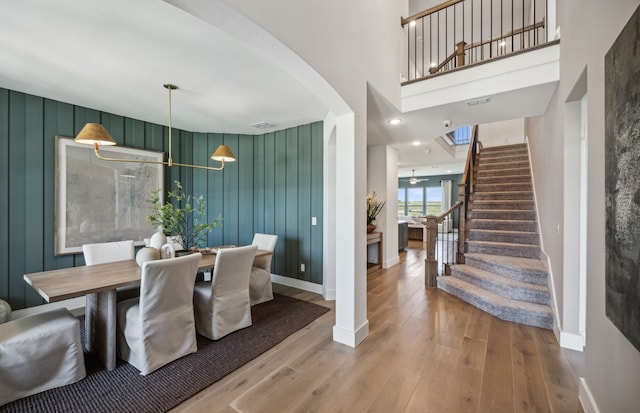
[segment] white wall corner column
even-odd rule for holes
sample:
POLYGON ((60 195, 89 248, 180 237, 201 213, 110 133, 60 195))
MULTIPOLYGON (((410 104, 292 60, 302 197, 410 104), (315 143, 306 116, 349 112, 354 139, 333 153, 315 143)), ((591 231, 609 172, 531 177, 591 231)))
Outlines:
POLYGON ((399 263, 398 246, 398 236, 397 211, 395 207, 398 188, 397 168, 398 156, 397 150, 387 145, 381 146, 371 146, 367 148, 367 193, 375 191, 381 200, 388 202, 376 220, 377 230, 383 233, 383 249, 382 264, 383 268, 388 268, 399 263))
POLYGON ((366 316, 366 207, 365 201, 366 195, 364 184, 366 167, 366 137, 355 135, 355 117, 353 113, 336 117, 336 144, 340 149, 336 154, 336 168, 340 168, 336 173, 335 193, 336 197, 336 215, 335 219, 336 241, 334 247, 336 270, 336 319, 333 331, 333 337, 335 341, 354 347, 358 345, 368 334, 369 325, 366 316))
POLYGON ((336 300, 336 273, 337 275, 335 247, 337 245, 336 238, 336 167, 336 118, 333 113, 329 113, 323 122, 323 211, 324 215, 323 222, 323 297, 327 300, 336 300))

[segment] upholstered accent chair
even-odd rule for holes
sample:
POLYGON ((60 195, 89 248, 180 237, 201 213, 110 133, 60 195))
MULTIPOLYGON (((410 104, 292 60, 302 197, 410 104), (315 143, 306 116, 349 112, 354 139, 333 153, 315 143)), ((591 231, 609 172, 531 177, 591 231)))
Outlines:
POLYGON ((143 263, 140 291, 140 297, 126 300, 118 303, 116 308, 117 320, 117 346, 118 356, 138 369, 142 375, 146 375, 175 360, 197 350, 193 303, 193 294, 196 275, 201 258, 200 252, 180 257, 151 261, 143 263))
POLYGON ((83 351, 81 342, 79 320, 64 308, 63 308, 20 318, 0 325, 0 406, 15 400, 47 390, 76 382, 84 378, 86 374, 83 351))
MULTIPOLYGON (((272 300, 273 296, 271 278, 271 269, 272 255, 255 258, 251 270, 249 289, 250 295, 250 301, 252 306, 259 303, 272 300)), ((277 235, 257 233, 253 237, 252 245, 257 245, 259 249, 274 252, 278 237, 277 235)))
POLYGON ((217 254, 211 281, 196 283, 194 294, 194 302, 196 325, 197 332, 212 340, 217 340, 232 332, 252 325, 249 292, 249 279, 252 265, 258 246, 251 245, 235 248, 220 249, 217 254))

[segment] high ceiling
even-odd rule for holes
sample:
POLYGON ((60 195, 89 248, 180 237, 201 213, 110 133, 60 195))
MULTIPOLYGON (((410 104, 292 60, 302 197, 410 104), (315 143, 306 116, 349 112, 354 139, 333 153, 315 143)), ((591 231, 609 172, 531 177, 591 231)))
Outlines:
POLYGON ((264 56, 212 26, 163 1, 155 0, 111 1, 61 0, 0 0, 0 86, 6 88, 160 124, 168 125, 168 91, 161 86, 167 82, 179 86, 172 96, 173 127, 191 131, 224 132, 255 134, 266 132, 249 125, 261 122, 272 124, 266 131, 282 129, 323 119, 328 110, 302 85, 264 56))
MULTIPOLYGON (((258 134, 325 119, 328 109, 321 101, 268 56, 250 47, 211 25, 161 0, 110 1, 62 0, 0 0, 0 87, 164 125, 168 125, 168 91, 161 86, 167 82, 179 86, 172 94, 172 125, 177 128, 197 132, 223 132, 247 134, 258 134), (259 130, 250 125, 264 122, 273 126, 259 130)), ((442 121, 451 119, 453 127, 474 123, 485 123, 520 117, 541 110, 522 107, 522 102, 544 105, 550 90, 495 94, 489 104, 471 108, 461 101, 403 113, 371 87, 368 94, 368 145, 392 144, 399 152, 399 175, 430 175, 461 172, 464 155, 454 158, 435 142, 446 130, 442 121), (403 121, 399 126, 389 125, 388 119, 401 117, 403 121)))

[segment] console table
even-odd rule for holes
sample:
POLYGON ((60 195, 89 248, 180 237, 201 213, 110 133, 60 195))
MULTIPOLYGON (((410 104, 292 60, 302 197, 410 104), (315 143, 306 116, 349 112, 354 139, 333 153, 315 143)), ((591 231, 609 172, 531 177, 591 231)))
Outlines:
POLYGON ((382 244, 383 234, 380 232, 372 232, 367 234, 367 273, 371 273, 376 271, 382 268, 382 244), (375 261, 369 259, 370 246, 377 244, 376 259, 375 261))

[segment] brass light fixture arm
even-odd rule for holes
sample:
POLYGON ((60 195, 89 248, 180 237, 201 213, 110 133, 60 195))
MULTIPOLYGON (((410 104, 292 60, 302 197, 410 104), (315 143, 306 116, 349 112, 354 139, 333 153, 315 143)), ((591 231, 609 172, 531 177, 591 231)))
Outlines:
POLYGON ((169 92, 169 110, 168 112, 169 116, 168 121, 169 119, 168 128, 168 140, 169 144, 168 153, 168 160, 167 165, 172 166, 174 165, 172 157, 172 90, 177 89, 177 86, 168 83, 163 85, 169 92))
POLYGON ((220 171, 224 169, 226 162, 235 162, 236 158, 232 151, 228 146, 221 144, 211 155, 211 159, 221 163, 220 167, 201 166, 174 162, 172 156, 172 110, 171 91, 177 89, 177 85, 169 84, 162 85, 169 90, 169 99, 168 150, 168 157, 167 161, 159 161, 135 159, 127 159, 106 157, 99 154, 100 145, 107 146, 115 146, 117 143, 105 128, 100 123, 87 123, 78 134, 74 140, 78 143, 83 144, 93 144, 95 154, 97 158, 104 161, 138 163, 186 167, 207 170, 220 171))
POLYGON ((141 163, 150 164, 157 164, 171 166, 178 166, 209 170, 219 171, 224 169, 225 164, 224 160, 220 161, 222 166, 220 168, 178 163, 166 161, 160 161, 162 162, 146 160, 138 159, 127 159, 104 157, 99 152, 99 144, 94 142, 94 151, 97 158, 104 161, 119 162, 141 163))

